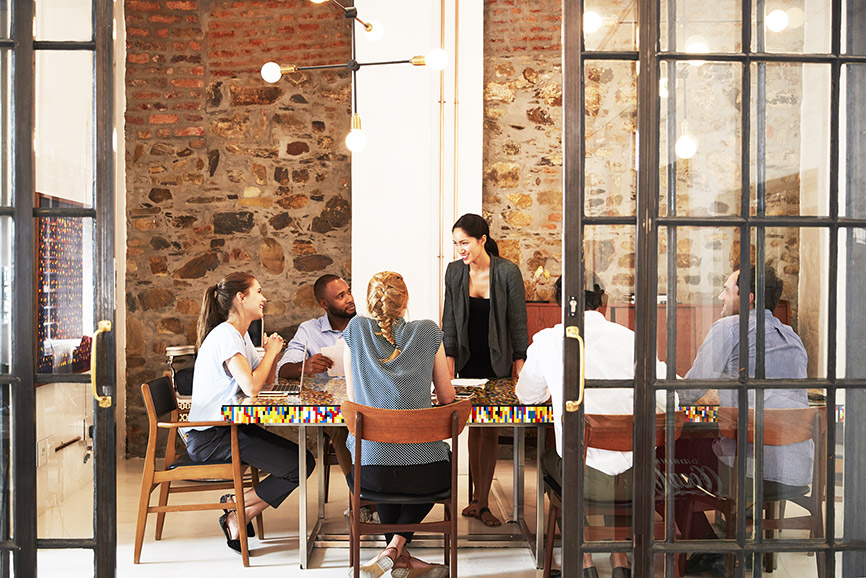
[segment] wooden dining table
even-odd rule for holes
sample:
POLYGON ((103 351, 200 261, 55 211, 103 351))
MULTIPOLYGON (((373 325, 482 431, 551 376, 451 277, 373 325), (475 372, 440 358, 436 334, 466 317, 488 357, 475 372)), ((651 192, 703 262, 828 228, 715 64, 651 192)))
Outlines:
MULTIPOLYGON (((553 424, 554 417, 551 405, 521 405, 514 393, 515 379, 503 378, 489 381, 481 387, 456 387, 459 396, 473 398, 473 409, 468 421, 469 427, 508 427, 514 430, 512 516, 507 525, 514 525, 516 531, 511 534, 498 533, 494 535, 470 534, 457 536, 459 545, 510 546, 520 542, 529 548, 538 568, 541 568, 543 545, 544 488, 540 461, 545 441, 545 426, 553 424), (531 532, 524 518, 525 435, 527 428, 537 429, 536 484, 536 528, 543 531, 531 532)), ((237 396, 233 401, 222 406, 224 420, 236 423, 297 427, 300 447, 306 447, 307 427, 315 428, 317 440, 317 463, 324 464, 324 440, 323 427, 344 424, 339 407, 346 398, 346 378, 305 378, 299 393, 279 396, 263 395, 256 397, 237 396)), ((318 514, 312 527, 308 527, 307 508, 307 466, 304 452, 299 452, 299 535, 300 567, 306 569, 325 520, 324 487, 324 475, 319 467, 318 484, 318 514)))

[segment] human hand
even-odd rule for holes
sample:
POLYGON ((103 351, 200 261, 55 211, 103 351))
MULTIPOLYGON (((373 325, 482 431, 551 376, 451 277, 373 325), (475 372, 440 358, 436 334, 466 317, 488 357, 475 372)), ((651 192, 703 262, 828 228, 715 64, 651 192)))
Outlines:
POLYGON ((274 333, 269 336, 264 336, 263 341, 264 341, 263 345, 265 350, 265 354, 272 353, 276 355, 282 350, 285 345, 284 339, 277 333, 274 333))
POLYGON ((513 362, 513 367, 514 375, 515 377, 519 377, 520 373, 522 370, 524 366, 525 360, 523 359, 518 359, 513 362))
POLYGON ((321 373, 326 371, 334 365, 334 362, 329 358, 320 353, 318 353, 307 359, 304 365, 304 372, 309 375, 321 373))

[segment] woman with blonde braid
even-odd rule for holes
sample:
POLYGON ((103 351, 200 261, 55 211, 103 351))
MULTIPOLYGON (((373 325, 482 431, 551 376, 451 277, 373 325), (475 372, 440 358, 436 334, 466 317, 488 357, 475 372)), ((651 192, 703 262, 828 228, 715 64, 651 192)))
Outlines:
MULTIPOLYGON (((442 332, 431 319, 408 322, 403 318, 408 303, 408 292, 402 277, 397 273, 385 271, 374 275, 368 284, 367 306, 372 318, 355 316, 344 329, 347 390, 349 399, 364 405, 386 409, 419 409, 431 407, 430 385, 432 380, 438 403, 451 403, 456 396, 451 384, 442 343, 442 332)), ((389 493, 428 494, 448 489, 451 484, 450 450, 444 442, 396 444, 364 441, 360 483, 367 490, 389 493)), ((412 538, 412 532, 385 534, 387 546, 378 556, 361 567, 362 578, 377 578, 390 569, 393 578, 443 578, 449 572, 446 566, 429 564, 411 556, 405 546, 412 538)), ((377 504, 377 510, 382 524, 421 522, 433 506, 432 504, 377 504)), ((354 458, 355 437, 349 435, 347 446, 354 458)), ((350 486, 353 482, 351 473, 347 476, 350 486)))

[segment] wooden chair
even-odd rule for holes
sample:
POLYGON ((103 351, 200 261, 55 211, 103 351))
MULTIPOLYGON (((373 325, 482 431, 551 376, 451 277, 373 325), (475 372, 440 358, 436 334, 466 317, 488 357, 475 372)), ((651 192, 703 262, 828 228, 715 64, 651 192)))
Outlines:
POLYGON ((350 563, 354 568, 354 578, 360 578, 360 536, 366 534, 378 534, 402 531, 429 531, 444 534, 444 559, 446 565, 450 564, 450 577, 457 577, 457 518, 456 505, 458 446, 457 438, 464 428, 472 409, 472 401, 467 399, 456 403, 427 409, 409 410, 391 410, 374 408, 347 401, 342 404, 342 416, 350 431, 356 437, 353 472, 354 483, 350 502, 351 516, 351 532, 350 563), (451 439, 451 487, 445 491, 429 495, 382 494, 366 490, 360 486, 362 440, 390 443, 420 443, 445 440, 451 439), (359 511, 362 505, 375 503, 418 504, 431 503, 444 504, 444 520, 411 524, 381 524, 361 523, 359 511))
MULTIPOLYGON (((633 451, 633 433, 634 419, 632 415, 615 415, 585 414, 584 457, 587 447, 611 451, 628 452, 633 451)), ((544 481, 550 504, 545 547, 544 578, 550 578, 553 555, 553 550, 557 519, 561 516, 561 487, 551 476, 545 476, 544 481)), ((632 517, 632 503, 630 499, 607 502, 598 502, 586 501, 584 511, 587 516, 594 515, 612 516, 616 520, 622 517, 632 517)), ((613 540, 632 540, 632 528, 630 523, 622 526, 585 526, 584 531, 584 539, 588 541, 613 540)), ((666 440, 666 415, 661 413, 656 415, 655 440, 655 447, 664 447, 666 440)), ((684 412, 675 412, 675 440, 680 437, 685 419, 684 412)), ((654 524, 654 534, 656 539, 660 540, 665 538, 664 520, 654 524)), ((675 568, 676 576, 682 575, 679 568, 675 568)), ((664 512, 663 507, 657 507, 655 511, 664 512)))
MULTIPOLYGON (((810 486, 789 486, 776 483, 771 490, 764 493, 764 516, 763 525, 766 537, 772 539, 776 530, 785 529, 809 530, 811 539, 822 539, 824 527, 823 509, 826 481, 826 407, 812 407, 792 409, 764 409, 764 445, 773 446, 787 445, 810 440, 814 441, 813 474, 810 486), (784 503, 788 500, 794 502, 807 511, 807 516, 785 517, 784 503)), ((702 510, 715 510, 721 512, 726 521, 726 538, 736 538, 737 459, 731 472, 732 482, 727 496, 721 496, 709 492, 689 498, 687 519, 691 519, 692 512, 702 510)), ((718 416, 719 432, 722 437, 737 440, 739 433, 737 425, 738 407, 720 407, 718 416)), ((755 442, 755 409, 748 409, 747 441, 751 444, 755 442)), ((825 555, 819 552, 816 556, 818 578, 825 578, 825 555)), ((773 572, 774 560, 772 554, 766 554, 764 558, 765 572, 773 572)), ((733 572, 733 557, 729 556, 726 562, 727 570, 733 572)))
MULTIPOLYGON (((141 388, 149 423, 148 443, 142 480, 134 550, 134 563, 139 564, 147 517, 151 513, 157 513, 156 540, 161 540, 166 512, 235 509, 238 515, 243 564, 249 566, 249 554, 247 538, 247 524, 244 515, 244 489, 243 474, 248 468, 252 470, 252 487, 258 483, 258 471, 240 462, 236 424, 221 421, 205 422, 179 421, 176 394, 169 377, 162 377, 143 384, 141 388), (179 428, 191 426, 231 427, 232 460, 228 462, 195 462, 177 459, 175 448, 179 428), (214 502, 168 505, 169 494, 219 490, 232 489, 237 499, 236 504, 214 502), (160 429, 168 431, 163 466, 157 468, 158 434, 160 429), (158 486, 160 490, 158 505, 150 506, 150 496, 158 486), (211 480, 232 480, 217 484, 211 480), (173 486, 171 482, 191 482, 173 486), (158 420, 167 416, 167 422, 158 420)), ((262 517, 257 516, 258 536, 263 537, 262 517)))

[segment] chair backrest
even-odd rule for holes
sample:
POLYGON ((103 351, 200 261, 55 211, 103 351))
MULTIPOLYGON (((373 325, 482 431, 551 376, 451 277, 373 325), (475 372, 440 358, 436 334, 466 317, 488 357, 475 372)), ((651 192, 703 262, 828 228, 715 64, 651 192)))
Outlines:
POLYGON ((356 435, 359 415, 362 419, 361 438, 370 441, 389 443, 420 443, 445 440, 452 437, 452 413, 457 412, 458 435, 462 431, 472 410, 472 399, 468 399, 455 403, 423 409, 401 410, 382 409, 366 406, 346 400, 341 407, 342 416, 351 434, 356 435))
MULTIPOLYGON (((624 452, 633 452, 633 435, 634 417, 630 414, 609 415, 599 414, 585 414, 585 446, 604 450, 624 452)), ((656 416, 655 439, 655 447, 665 446, 666 434, 666 415, 659 412, 656 416)), ((675 439, 679 439, 685 419, 685 412, 679 411, 674 413, 675 421, 675 439)))
POLYGON ((142 384, 141 388, 143 400, 147 411, 149 420, 154 424, 161 417, 177 410, 177 401, 175 392, 170 379, 164 376, 142 384))
MULTIPOLYGON (((807 408, 783 409, 764 409, 764 444, 773 446, 797 443, 812 439, 817 442, 826 431, 825 407, 811 407, 807 408)), ((738 414, 738 407, 720 407, 718 415, 719 432, 724 437, 736 439, 738 434, 737 420, 738 414)), ((755 409, 748 409, 748 443, 754 443, 755 431, 755 409)))

